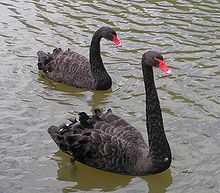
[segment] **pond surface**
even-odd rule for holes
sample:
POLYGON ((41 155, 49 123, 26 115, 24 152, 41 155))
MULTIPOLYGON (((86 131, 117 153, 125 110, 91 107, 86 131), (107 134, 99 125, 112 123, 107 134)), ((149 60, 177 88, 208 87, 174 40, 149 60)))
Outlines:
POLYGON ((150 1, 136 0, 132 1, 118 0, 107 1, 77 0, 46 0, 2 0, 0 4, 0 98, 0 156, 0 193, 26 193, 87 192, 91 193, 100 192, 120 192, 137 193, 143 192, 156 193, 196 193, 217 193, 220 189, 220 93, 220 2, 216 0, 204 0, 150 1), (72 166, 68 157, 58 149, 46 131, 51 124, 59 124, 80 111, 91 112, 95 107, 104 110, 110 107, 116 113, 134 125, 146 138, 144 88, 140 61, 143 53, 148 50, 156 50, 162 53, 167 63, 175 75, 171 78, 155 69, 155 80, 162 109, 165 129, 172 150, 173 160, 170 169, 158 175, 143 177, 124 176, 100 171, 77 163, 72 166), (37 50, 52 51, 54 47, 69 48, 87 56, 92 35, 100 26, 111 26, 116 30, 123 47, 117 48, 110 42, 105 40, 101 42, 102 57, 106 67, 113 80, 112 90, 100 92, 77 89, 48 80, 36 67, 37 59, 36 54, 37 50))

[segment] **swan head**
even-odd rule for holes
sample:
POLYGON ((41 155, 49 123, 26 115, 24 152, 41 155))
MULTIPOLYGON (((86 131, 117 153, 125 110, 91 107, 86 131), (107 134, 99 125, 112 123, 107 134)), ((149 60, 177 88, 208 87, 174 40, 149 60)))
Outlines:
POLYGON ((115 30, 109 27, 104 27, 100 28, 102 36, 103 37, 108 40, 112 41, 118 46, 122 46, 122 45, 119 40, 117 36, 117 34, 115 30))
POLYGON ((171 71, 167 66, 164 60, 162 55, 161 54, 161 53, 154 51, 149 51, 145 53, 144 52, 142 59, 142 65, 145 66, 149 66, 153 67, 154 66, 159 68, 163 71, 169 75, 172 75, 172 72, 171 71))

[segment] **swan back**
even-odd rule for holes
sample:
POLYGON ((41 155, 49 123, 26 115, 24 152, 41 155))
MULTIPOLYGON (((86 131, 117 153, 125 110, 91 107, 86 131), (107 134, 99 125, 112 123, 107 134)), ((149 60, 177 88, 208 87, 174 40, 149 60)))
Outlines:
POLYGON ((42 51, 38 52, 38 68, 43 70, 48 78, 58 82, 61 82, 70 85, 74 87, 95 89, 95 80, 92 74, 90 64, 87 58, 75 52, 68 50, 64 51, 60 48, 56 48, 58 49, 54 49, 52 54, 43 52, 42 51), (50 60, 46 59, 49 58, 50 60))
MULTIPOLYGON (((84 113, 80 113, 79 123, 76 118, 71 119, 71 124, 67 126, 66 124, 59 126, 61 127, 52 126, 47 130, 60 149, 70 155, 76 160, 87 165, 100 169, 107 171, 119 173, 123 174, 136 175, 143 173, 143 165, 145 164, 140 165, 140 158, 143 157, 143 153, 149 152, 144 140, 141 134, 132 126, 118 116, 114 114, 109 109, 106 113, 102 113, 98 110, 95 115, 89 116, 84 113)), ((142 159, 143 163, 147 160, 142 159)))

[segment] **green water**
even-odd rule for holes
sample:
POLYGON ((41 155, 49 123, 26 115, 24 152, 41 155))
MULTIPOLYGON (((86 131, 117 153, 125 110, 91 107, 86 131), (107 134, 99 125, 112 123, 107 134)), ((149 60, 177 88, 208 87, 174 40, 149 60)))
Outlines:
POLYGON ((210 0, 145 1, 141 0, 129 1, 118 0, 108 1, 91 1, 59 0, 55 1, 27 0, 16 1, 12 0, 2 0, 0 4, 0 101, 0 157, 0 193, 22 193, 91 192, 138 193, 142 192, 157 193, 214 193, 219 192, 220 170, 220 106, 219 102, 220 92, 220 1, 210 0), (77 163, 73 166, 67 156, 59 150, 45 130, 52 124, 59 124, 79 111, 89 112, 96 107, 105 110, 110 107, 113 111, 137 127, 146 138, 144 91, 140 61, 143 53, 148 50, 156 50, 161 52, 174 74, 172 78, 155 69, 155 80, 162 109, 166 134, 171 146, 173 157, 173 161, 169 170, 158 175, 143 177, 125 176, 99 171, 77 163), (111 26, 116 30, 123 46, 119 48, 115 47, 112 42, 101 40, 102 57, 106 67, 113 80, 112 90, 101 92, 90 91, 74 88, 48 80, 39 72, 36 66, 37 60, 36 54, 37 50, 50 51, 55 47, 68 48, 87 56, 92 35, 100 26, 111 26))

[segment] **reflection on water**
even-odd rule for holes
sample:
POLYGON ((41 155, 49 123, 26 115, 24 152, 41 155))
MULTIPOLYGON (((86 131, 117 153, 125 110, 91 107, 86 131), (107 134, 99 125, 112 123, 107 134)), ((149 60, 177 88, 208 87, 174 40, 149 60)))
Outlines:
POLYGON ((170 169, 160 174, 144 177, 135 177, 129 176, 110 173, 95 169, 76 162, 74 164, 70 162, 70 158, 66 155, 60 151, 55 153, 54 159, 58 162, 57 179, 60 181, 69 181, 73 182, 73 186, 68 186, 63 188, 63 193, 83 191, 97 190, 106 192, 110 192, 115 190, 122 191, 126 186, 130 187, 131 185, 131 190, 135 192, 145 192, 149 189, 148 193, 165 193, 168 186, 172 183, 172 179, 170 169), (132 187, 133 181, 137 181, 142 184, 147 190, 139 189, 136 187, 132 187))
POLYGON ((39 71, 38 73, 39 79, 38 77, 38 82, 42 84, 43 87, 46 86, 45 88, 47 89, 60 91, 64 93, 63 94, 76 95, 81 94, 86 90, 82 89, 74 88, 70 86, 57 82, 54 81, 47 78, 46 77, 42 71, 39 71))
POLYGON ((101 92, 99 91, 93 92, 91 100, 87 101, 87 103, 90 107, 91 105, 91 110, 94 111, 94 109, 101 108, 101 110, 105 111, 108 109, 102 109, 101 107, 103 104, 108 102, 108 96, 110 92, 111 94, 111 89, 107 90, 109 91, 101 92))
MULTIPOLYGON (((54 90, 62 92, 61 97, 60 95, 56 97, 51 95, 48 97, 45 96, 45 93, 38 95, 46 100, 53 100, 63 104, 69 105, 73 105, 70 103, 68 103, 68 102, 64 96, 71 97, 71 96, 79 98, 83 98, 86 94, 86 92, 90 92, 91 96, 91 98, 88 98, 87 101, 88 106, 92 107, 91 108, 91 111, 94 111, 94 109, 101 108, 101 105, 108 102, 108 95, 112 93, 112 89, 109 89, 105 91, 87 91, 86 89, 78 88, 74 88, 70 86, 60 83, 54 81, 46 78, 43 73, 39 71, 38 76, 39 74, 38 82, 42 84, 45 89, 54 90)), ((103 109, 104 111, 108 109, 103 109)))
POLYGON ((220 134, 219 130, 220 112, 219 93, 220 30, 220 5, 219 0, 151 0, 145 1, 135 0, 131 1, 119 0, 106 1, 84 0, 49 0, 45 1, 35 0, 5 0, 0 2, 0 97, 1 101, 0 106, 0 154, 4 156, 0 160, 0 184, 2 192, 34 193, 43 192, 53 193, 60 192, 130 192, 167 192, 172 193, 193 192, 219 192, 220 186, 220 176, 219 172, 220 164, 220 134), (130 177, 111 174, 91 169, 79 164, 72 166, 66 156, 58 151, 54 157, 61 159, 55 161, 48 158, 58 149, 45 130, 51 125, 57 125, 79 111, 91 112, 96 107, 105 110, 110 107, 116 113, 136 127, 146 137, 144 94, 143 80, 140 63, 142 54, 149 49, 160 51, 176 77, 168 77, 155 69, 155 80, 162 109, 166 133, 172 150, 173 158, 170 170, 158 175, 141 178, 130 177), (43 74, 37 71, 37 50, 51 50, 55 47, 76 51, 87 57, 90 43, 93 34, 99 27, 108 25, 115 28, 123 47, 116 49, 114 45, 103 39, 101 43, 101 54, 107 70, 111 76, 113 81, 112 90, 100 92, 77 89, 46 79, 43 74), (99 181, 94 181, 96 174, 99 181), (59 166, 57 175, 57 162, 59 166))

